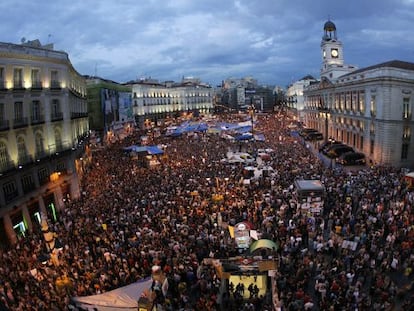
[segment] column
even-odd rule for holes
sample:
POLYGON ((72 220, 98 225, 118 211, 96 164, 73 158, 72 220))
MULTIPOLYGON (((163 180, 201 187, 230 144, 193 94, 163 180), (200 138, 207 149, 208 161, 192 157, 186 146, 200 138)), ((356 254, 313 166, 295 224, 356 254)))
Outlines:
POLYGON ((33 225, 31 219, 30 214, 28 210, 27 206, 25 203, 21 205, 21 208, 24 220, 25 220, 25 224, 27 224, 28 228, 27 228, 29 232, 33 232, 33 225))
POLYGON ((44 201, 42 196, 40 195, 38 198, 39 207, 39 211, 41 215, 41 217, 47 217, 47 213, 44 201))
POLYGON ((76 169, 72 175, 72 178, 69 180, 70 184, 70 191, 71 201, 80 197, 80 192, 79 175, 76 173, 76 169))
POLYGON ((63 198, 63 196, 62 191, 60 186, 57 187, 53 189, 55 190, 53 191, 55 200, 55 204, 58 211, 62 211, 64 207, 63 198))
POLYGON ((14 231, 12 222, 9 214, 7 214, 3 216, 4 227, 7 235, 11 244, 15 244, 17 241, 17 237, 15 231, 14 231))

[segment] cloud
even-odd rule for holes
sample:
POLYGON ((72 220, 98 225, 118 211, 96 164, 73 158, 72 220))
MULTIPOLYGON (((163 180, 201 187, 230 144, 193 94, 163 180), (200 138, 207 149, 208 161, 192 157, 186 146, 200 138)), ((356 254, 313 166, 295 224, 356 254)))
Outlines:
POLYGON ((208 0, 167 0, 162 2, 153 0, 85 1, 78 0, 32 1, 25 0, 17 1, 3 0, 0 4, 0 16, 2 20, 3 37, 0 41, 18 43, 24 37, 29 40, 40 39, 42 43, 53 42, 56 50, 62 50, 68 53, 72 63, 79 73, 92 75, 96 73, 104 78, 124 82, 145 75, 161 80, 178 80, 187 75, 196 76, 205 82, 216 84, 229 77, 252 76, 264 84, 285 85, 310 73, 317 77, 321 67, 320 44, 324 24, 329 18, 336 24, 338 36, 344 46, 345 62, 361 67, 371 65, 376 61, 399 59, 413 61, 413 39, 411 32, 414 27, 414 0, 377 0, 373 6, 371 2, 355 0, 339 1, 315 0, 311 1, 273 0, 250 1, 244 0, 230 1, 208 0))

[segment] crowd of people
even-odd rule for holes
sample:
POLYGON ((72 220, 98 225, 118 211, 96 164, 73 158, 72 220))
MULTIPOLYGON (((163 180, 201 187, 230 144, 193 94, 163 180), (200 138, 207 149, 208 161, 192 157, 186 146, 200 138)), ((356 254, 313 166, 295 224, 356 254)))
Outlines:
MULTIPOLYGON (((414 304, 411 294, 414 225, 414 192, 406 187, 401 171, 390 167, 372 166, 352 172, 337 168, 325 167, 309 146, 293 135, 287 126, 290 122, 285 112, 257 115, 255 130, 264 134, 265 141, 237 142, 222 138, 219 133, 188 133, 177 137, 151 136, 149 143, 164 146, 164 154, 159 157, 160 165, 146 167, 125 151, 124 147, 140 143, 141 131, 95 152, 80 185, 81 196, 68 202, 55 223, 49 222, 50 229, 57 233, 64 246, 55 263, 41 265, 38 260, 44 240, 40 228, 18 240, 17 244, 0 252, 0 298, 5 310, 67 310, 72 297, 103 293, 150 276, 154 265, 160 266, 168 281, 168 289, 155 297, 161 310, 287 310, 389 310, 414 304), (277 242, 277 298, 268 295, 245 300, 235 299, 233 291, 222 294, 221 280, 212 266, 203 264, 204 258, 227 258, 241 254, 223 224, 233 225, 241 221, 249 221, 262 237, 277 242), (273 168, 273 173, 244 184, 245 172, 242 164, 229 164, 221 161, 229 150, 242 150, 255 154, 259 148, 272 149, 267 164, 273 168), (326 188, 323 212, 315 214, 300 209, 293 184, 296 179, 318 179, 326 188)), ((218 116, 228 122, 240 122, 241 115, 218 116)))

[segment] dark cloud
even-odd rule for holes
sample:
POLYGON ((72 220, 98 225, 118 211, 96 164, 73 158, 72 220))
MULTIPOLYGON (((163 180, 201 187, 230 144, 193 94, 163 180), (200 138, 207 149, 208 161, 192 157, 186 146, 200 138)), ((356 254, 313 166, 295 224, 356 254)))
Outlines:
POLYGON ((264 84, 275 84, 283 86, 308 74, 318 77, 321 65, 320 42, 323 32, 323 25, 329 18, 336 24, 338 36, 344 46, 345 63, 363 67, 394 59, 414 61, 414 38, 411 33, 414 28, 414 0, 379 0, 374 2, 355 0, 339 1, 317 0, 310 1, 272 0, 251 1, 193 0, 139 0, 101 1, 93 0, 19 1, 3 0, 0 4, 0 16, 2 20, 2 37, 0 41, 18 43, 24 37, 29 40, 38 39, 44 43, 53 42, 56 49, 66 51, 76 69, 83 74, 96 74, 120 83, 146 75, 161 80, 179 80, 183 76, 195 76, 214 85, 229 77, 252 76, 264 84))

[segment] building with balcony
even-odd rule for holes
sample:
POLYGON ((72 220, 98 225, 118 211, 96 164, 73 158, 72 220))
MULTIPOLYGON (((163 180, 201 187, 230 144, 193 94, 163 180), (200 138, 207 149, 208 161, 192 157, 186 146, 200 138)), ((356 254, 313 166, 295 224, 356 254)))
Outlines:
POLYGON ((78 168, 77 163, 84 152, 89 129, 86 99, 86 86, 84 77, 73 68, 67 53, 54 50, 52 43, 43 47, 37 39, 19 44, 0 43, 0 244, 13 243, 17 238, 40 224, 40 215, 46 216, 52 221, 56 221, 65 199, 79 196, 78 168))
POLYGON ((322 132, 326 139, 330 137, 348 144, 357 151, 364 153, 370 163, 405 168, 414 168, 414 141, 412 135, 414 128, 414 120, 412 116, 414 105, 414 63, 396 60, 390 61, 359 69, 350 70, 340 75, 335 72, 333 67, 328 70, 327 58, 335 60, 342 54, 342 44, 338 48, 338 41, 334 42, 335 46, 329 46, 329 41, 325 43, 326 38, 336 37, 329 33, 336 28, 331 21, 328 26, 324 27, 325 34, 322 40, 323 59, 322 74, 319 83, 313 83, 304 90, 304 103, 305 124, 322 132), (332 55, 332 49, 336 50, 332 55))
POLYGON ((132 92, 133 112, 136 119, 137 126, 143 128, 150 121, 156 124, 160 123, 168 117, 178 117, 184 114, 191 114, 195 115, 202 114, 209 114, 213 112, 213 88, 209 85, 202 83, 199 79, 191 78, 184 78, 178 83, 171 81, 161 83, 153 79, 144 79, 130 83, 132 88, 132 92))

